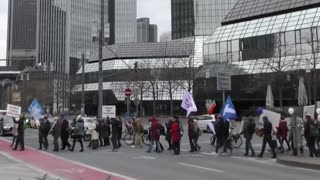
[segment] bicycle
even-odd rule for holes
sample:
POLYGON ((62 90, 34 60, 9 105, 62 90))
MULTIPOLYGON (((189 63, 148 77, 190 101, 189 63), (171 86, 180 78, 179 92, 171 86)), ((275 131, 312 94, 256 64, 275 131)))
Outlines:
POLYGON ((227 138, 231 140, 231 144, 233 148, 240 148, 243 142, 243 140, 241 136, 239 135, 241 134, 233 134, 227 138))
MULTIPOLYGON (((133 145, 134 143, 134 135, 133 131, 128 131, 128 133, 127 131, 123 137, 123 140, 126 145, 133 145)), ((149 135, 148 137, 148 132, 149 131, 145 130, 141 137, 143 145, 144 143, 144 145, 148 145, 150 144, 149 135)))

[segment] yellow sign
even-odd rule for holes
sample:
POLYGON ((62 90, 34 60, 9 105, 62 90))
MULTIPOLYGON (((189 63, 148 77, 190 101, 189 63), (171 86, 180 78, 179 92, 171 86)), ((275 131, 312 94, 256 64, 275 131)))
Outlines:
POLYGON ((13 92, 12 95, 12 101, 15 102, 21 102, 21 93, 19 92, 13 92))

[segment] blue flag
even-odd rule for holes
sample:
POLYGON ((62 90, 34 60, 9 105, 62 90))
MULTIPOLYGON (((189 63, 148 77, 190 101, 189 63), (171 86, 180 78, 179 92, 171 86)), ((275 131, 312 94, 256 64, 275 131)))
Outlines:
POLYGON ((42 108, 37 99, 34 99, 32 103, 29 107, 28 110, 32 117, 34 117, 36 119, 40 119, 43 112, 42 108))
POLYGON ((230 96, 228 96, 226 103, 223 108, 222 108, 220 113, 224 121, 235 120, 237 119, 237 116, 235 108, 233 104, 230 96))

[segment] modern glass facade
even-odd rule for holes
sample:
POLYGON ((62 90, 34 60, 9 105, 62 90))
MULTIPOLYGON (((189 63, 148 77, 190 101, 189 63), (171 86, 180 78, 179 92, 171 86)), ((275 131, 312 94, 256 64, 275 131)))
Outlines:
POLYGON ((216 28, 220 26, 222 20, 229 11, 233 7, 237 0, 171 0, 172 16, 172 38, 175 39, 194 36, 194 35, 199 36, 207 36, 211 34, 216 28))
POLYGON ((36 39, 37 17, 37 0, 24 1, 10 0, 8 3, 8 22, 7 45, 7 61, 8 59, 7 65, 18 67, 21 69, 26 66, 35 64, 36 52, 36 39))
POLYGON ((311 8, 319 5, 320 4, 319 0, 239 0, 236 4, 234 8, 229 12, 227 16, 223 19, 222 24, 226 25, 227 24, 250 20, 259 18, 267 16, 272 16, 286 13, 292 11, 302 10, 311 8))
POLYGON ((149 27, 149 42, 158 42, 158 26, 155 24, 150 24, 149 27))
POLYGON ((244 22, 227 25, 218 28, 209 39, 205 42, 204 49, 204 64, 223 63, 229 63, 239 68, 239 71, 231 71, 234 73, 258 73, 275 71, 271 62, 280 61, 281 59, 282 64, 278 68, 285 70, 303 69, 309 66, 308 61, 310 54, 318 54, 319 49, 320 35, 320 8, 310 8, 312 9, 298 11, 244 22))
POLYGON ((148 42, 149 40, 149 29, 150 19, 148 18, 140 18, 138 19, 137 20, 137 42, 139 43, 148 42))
POLYGON ((109 0, 109 16, 110 30, 111 36, 109 44, 120 43, 138 42, 137 41, 137 25, 136 21, 137 13, 137 4, 136 0, 109 0))

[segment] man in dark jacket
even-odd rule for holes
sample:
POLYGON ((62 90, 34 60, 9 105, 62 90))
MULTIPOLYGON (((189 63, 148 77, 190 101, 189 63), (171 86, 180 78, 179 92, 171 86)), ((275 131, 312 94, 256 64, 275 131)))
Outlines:
POLYGON ((51 127, 52 134, 54 138, 53 145, 54 143, 54 147, 53 151, 55 152, 58 152, 59 150, 59 145, 58 141, 61 134, 61 124, 62 124, 61 120, 57 118, 56 120, 55 118, 55 124, 54 122, 52 129, 51 127))
POLYGON ((84 121, 82 117, 81 117, 77 119, 75 125, 73 132, 73 143, 72 148, 68 149, 71 151, 74 151, 76 141, 78 141, 80 144, 81 148, 80 152, 83 152, 84 151, 82 139, 83 139, 84 131, 84 121))
POLYGON ((255 157, 255 152, 252 146, 251 142, 253 135, 255 132, 255 126, 256 128, 255 122, 253 118, 249 118, 247 122, 245 122, 245 125, 243 131, 240 133, 243 134, 245 139, 246 139, 245 146, 245 152, 244 156, 249 156, 249 150, 251 151, 252 155, 252 157, 255 157))
POLYGON ((119 131, 120 121, 118 118, 113 118, 110 120, 109 121, 109 117, 107 121, 109 125, 110 123, 112 127, 111 138, 112 143, 113 147, 113 150, 111 150, 115 152, 118 151, 119 146, 118 141, 118 137, 120 133, 117 131, 119 131))
POLYGON ((40 119, 39 122, 40 120, 39 133, 39 150, 42 150, 42 145, 44 146, 44 150, 47 150, 48 146, 49 146, 47 137, 51 127, 50 123, 47 118, 46 115, 45 117, 40 119))
POLYGON ((314 156, 318 157, 318 152, 316 151, 315 144, 316 139, 319 135, 318 125, 311 119, 311 116, 306 116, 306 121, 304 125, 304 134, 307 144, 307 145, 309 149, 310 157, 314 157, 314 156))
POLYGON ((13 150, 17 150, 17 145, 18 147, 19 143, 21 148, 20 151, 24 151, 25 147, 24 149, 24 127, 25 119, 25 115, 23 112, 20 116, 19 121, 14 120, 15 123, 18 124, 18 129, 17 127, 18 133, 18 134, 15 146, 13 149, 13 150))
POLYGON ((66 119, 65 118, 64 114, 61 114, 60 117, 61 123, 62 121, 61 130, 61 136, 62 146, 61 150, 65 150, 65 149, 67 146, 70 150, 71 146, 69 142, 68 143, 69 135, 70 132, 68 131, 70 130, 69 125, 69 121, 66 119))
POLYGON ((229 136, 229 122, 223 120, 222 116, 218 116, 215 126, 214 126, 216 134, 217 142, 216 149, 215 153, 218 153, 219 148, 222 147, 223 147, 223 154, 221 155, 226 155, 227 151, 228 144, 227 140, 229 136))
POLYGON ((197 151, 196 147, 194 143, 195 135, 194 128, 195 130, 194 124, 194 120, 190 118, 188 120, 188 134, 190 147, 190 151, 188 152, 192 152, 197 151))
POLYGON ((257 156, 261 158, 262 158, 265 150, 266 144, 268 143, 273 155, 271 158, 276 158, 277 156, 276 157, 275 147, 272 143, 272 124, 268 119, 268 117, 264 116, 263 119, 264 124, 263 128, 263 132, 264 134, 262 148, 261 153, 257 156))

